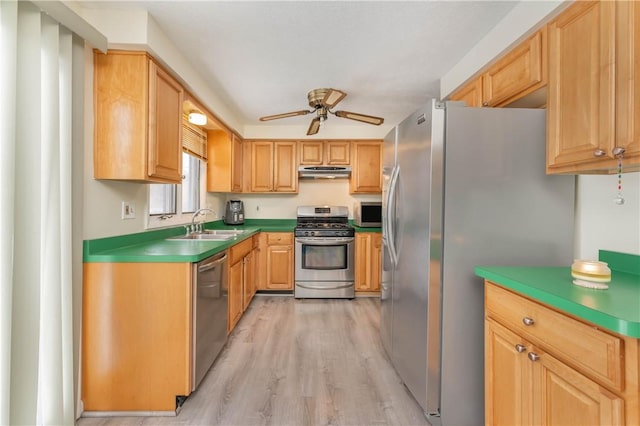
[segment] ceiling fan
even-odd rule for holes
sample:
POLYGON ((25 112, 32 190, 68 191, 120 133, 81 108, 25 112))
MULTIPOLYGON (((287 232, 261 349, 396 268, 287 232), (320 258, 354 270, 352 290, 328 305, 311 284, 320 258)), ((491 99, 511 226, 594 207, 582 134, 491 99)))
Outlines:
POLYGON ((303 110, 273 115, 260 117, 259 121, 266 121, 302 115, 306 115, 310 113, 317 113, 311 122, 306 135, 313 135, 318 133, 320 126, 327 118, 329 113, 341 118, 345 118, 375 125, 379 125, 385 122, 383 118, 346 111, 331 111, 331 109, 343 99, 347 94, 339 90, 328 88, 322 88, 309 91, 307 95, 309 104, 314 110, 303 110))

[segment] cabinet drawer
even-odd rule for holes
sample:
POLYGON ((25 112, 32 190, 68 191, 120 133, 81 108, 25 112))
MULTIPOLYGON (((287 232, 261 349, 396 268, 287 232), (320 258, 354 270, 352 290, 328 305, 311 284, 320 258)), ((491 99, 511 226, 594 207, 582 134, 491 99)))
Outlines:
POLYGON ((624 361, 623 356, 623 344, 621 339, 574 319, 492 284, 487 284, 485 298, 487 315, 495 319, 568 364, 573 366, 602 383, 621 390, 623 386, 624 361), (525 321, 531 323, 526 326, 525 321))
POLYGON ((293 244, 293 233, 267 233, 267 245, 278 245, 293 244))
POLYGON ((230 256, 229 265, 233 265, 239 261, 247 255, 253 248, 253 239, 249 238, 235 245, 230 248, 230 256))

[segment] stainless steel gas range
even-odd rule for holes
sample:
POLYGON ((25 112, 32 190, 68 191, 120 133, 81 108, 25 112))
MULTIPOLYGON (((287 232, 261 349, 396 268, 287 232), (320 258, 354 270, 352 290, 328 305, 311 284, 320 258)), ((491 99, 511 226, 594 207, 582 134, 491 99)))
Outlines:
POLYGON ((297 208, 297 225, 294 231, 295 239, 295 298, 355 298, 354 278, 355 268, 355 229, 348 224, 348 208, 344 206, 302 206, 297 208))

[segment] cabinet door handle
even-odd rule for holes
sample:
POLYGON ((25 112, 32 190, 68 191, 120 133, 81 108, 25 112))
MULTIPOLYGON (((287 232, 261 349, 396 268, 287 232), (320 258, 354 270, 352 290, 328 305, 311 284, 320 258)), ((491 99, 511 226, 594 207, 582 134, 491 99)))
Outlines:
POLYGON ((612 153, 615 158, 622 158, 626 150, 624 147, 615 147, 612 149, 612 153))
POLYGON ((528 354, 528 358, 532 361, 538 361, 540 358, 541 357, 537 354, 533 352, 529 352, 528 354))
POLYGON ((526 346, 525 346, 521 344, 517 344, 516 343, 515 348, 518 353, 522 353, 526 351, 526 346))
POLYGON ((606 155, 606 152, 602 149, 595 149, 593 153, 594 157, 602 157, 606 155))
POLYGON ((522 323, 523 321, 524 325, 529 326, 534 325, 535 321, 532 318, 528 317, 524 317, 522 320, 522 323))

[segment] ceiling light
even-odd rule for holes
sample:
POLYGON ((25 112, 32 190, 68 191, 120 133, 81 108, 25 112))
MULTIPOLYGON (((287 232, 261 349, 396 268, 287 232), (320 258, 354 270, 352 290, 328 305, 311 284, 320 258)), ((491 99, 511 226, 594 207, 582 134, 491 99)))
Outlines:
POLYGON ((207 119, 206 115, 203 114, 198 112, 193 111, 189 113, 188 117, 188 121, 193 124, 198 125, 204 125, 207 123, 207 119))

